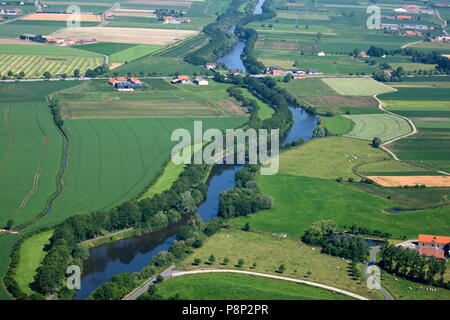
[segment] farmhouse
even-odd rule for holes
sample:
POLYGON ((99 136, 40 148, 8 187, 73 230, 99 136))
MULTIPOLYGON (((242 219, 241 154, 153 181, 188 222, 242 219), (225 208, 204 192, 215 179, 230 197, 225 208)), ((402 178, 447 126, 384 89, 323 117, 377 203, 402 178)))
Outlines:
POLYGON ((135 77, 131 77, 129 80, 127 77, 117 77, 115 78, 111 78, 109 79, 109 83, 119 91, 134 91, 135 88, 145 88, 148 86, 144 83, 143 83, 135 77), (133 89, 131 90, 123 90, 125 89, 133 89))
POLYGON ((278 66, 270 66, 267 70, 268 73, 273 76, 284 76, 288 74, 290 74, 294 76, 294 79, 304 76, 304 71, 300 70, 292 69, 285 69, 278 66))
POLYGON ((35 41, 38 35, 34 34, 24 33, 25 34, 21 34, 20 37, 21 40, 34 41, 35 41))
POLYGON ((171 83, 174 84, 192 84, 194 83, 190 80, 189 76, 185 75, 178 75, 175 79, 171 80, 171 83))
POLYGON ((216 69, 217 65, 217 64, 213 62, 209 62, 206 64, 206 68, 210 70, 212 70, 216 69))
POLYGON ((18 8, 9 9, 1 8, 0 10, 0 14, 3 15, 14 15, 12 16, 21 15, 22 13, 22 9, 18 8))
POLYGON ((166 16, 165 15, 163 24, 173 24, 190 23, 191 21, 191 20, 187 18, 181 18, 170 16, 166 16))
POLYGON ((200 85, 207 85, 210 83, 207 80, 201 77, 196 77, 194 81, 195 84, 200 85))
POLYGON ((441 236, 429 235, 419 234, 418 243, 419 251, 419 255, 434 256, 438 258, 443 258, 449 255, 450 237, 445 236, 441 236))
POLYGON ((325 52, 323 51, 321 51, 316 55, 321 56, 325 56, 325 52))
POLYGON ((359 57, 363 57, 366 58, 370 56, 366 54, 365 51, 361 51, 358 55, 359 57))
POLYGON ((382 24, 379 26, 383 29, 390 30, 397 30, 399 29, 399 25, 397 24, 382 24))
POLYGON ((393 10, 393 12, 398 13, 406 13, 407 11, 406 9, 402 8, 397 8, 393 10))
POLYGON ((397 20, 412 20, 412 16, 408 16, 401 15, 397 16, 397 20))
POLYGON ((417 31, 406 30, 405 33, 408 36, 421 36, 421 32, 417 31))

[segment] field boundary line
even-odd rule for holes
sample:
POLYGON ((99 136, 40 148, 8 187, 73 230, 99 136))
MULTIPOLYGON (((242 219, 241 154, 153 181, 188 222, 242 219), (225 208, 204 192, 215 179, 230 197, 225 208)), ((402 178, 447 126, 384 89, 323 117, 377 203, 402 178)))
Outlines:
POLYGON ((256 272, 240 270, 226 269, 199 269, 191 271, 172 271, 171 277, 176 277, 193 274, 212 273, 232 273, 243 274, 267 278, 292 282, 300 284, 303 284, 339 293, 355 298, 359 300, 370 300, 367 298, 359 295, 345 290, 330 286, 314 282, 286 277, 268 274, 256 272))
POLYGON ((4 118, 5 124, 8 130, 10 139, 9 140, 8 148, 6 153, 3 158, 1 163, 0 164, 0 175, 1 175, 3 171, 10 154, 14 144, 14 136, 11 128, 9 124, 8 118, 10 106, 8 104, 5 109, 4 118))

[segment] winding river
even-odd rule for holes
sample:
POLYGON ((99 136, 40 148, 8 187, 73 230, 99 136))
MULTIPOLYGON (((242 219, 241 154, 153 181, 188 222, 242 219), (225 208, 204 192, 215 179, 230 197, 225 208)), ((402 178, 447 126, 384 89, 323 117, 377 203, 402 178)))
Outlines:
MULTIPOLYGON (((166 250, 173 244, 178 227, 185 223, 186 217, 176 224, 157 232, 122 240, 94 248, 90 250, 90 256, 84 263, 80 289, 77 293, 75 299, 80 300, 85 299, 96 289, 111 279, 114 275, 124 272, 134 273, 142 270, 158 252, 166 250)), ((232 188, 235 182, 235 173, 243 166, 237 165, 216 164, 213 168, 207 182, 208 189, 206 201, 201 204, 197 212, 205 222, 217 216, 220 192, 232 188)), ((317 125, 317 118, 298 108, 290 108, 294 118, 293 124, 281 144, 292 142, 301 138, 305 140, 311 138, 313 128, 317 125)), ((245 46, 245 42, 240 42, 233 51, 223 57, 225 63, 230 66, 234 66, 239 69, 238 61, 243 65, 240 59, 240 54, 245 46)), ((259 0, 255 10, 255 14, 261 14, 264 0, 259 0)))

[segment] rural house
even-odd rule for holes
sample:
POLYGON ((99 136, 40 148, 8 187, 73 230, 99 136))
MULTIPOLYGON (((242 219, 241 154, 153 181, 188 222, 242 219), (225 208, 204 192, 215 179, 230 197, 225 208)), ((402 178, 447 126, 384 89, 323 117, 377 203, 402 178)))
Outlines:
POLYGON ((216 69, 217 65, 216 63, 209 62, 206 64, 206 68, 210 70, 213 69, 213 70, 216 69))
POLYGON ((325 56, 325 52, 323 51, 321 51, 316 55, 321 56, 325 56))
POLYGON ((171 83, 174 84, 193 84, 192 80, 191 82, 189 76, 185 75, 178 75, 175 79, 171 80, 171 83))
POLYGON ((145 88, 148 86, 144 83, 143 83, 135 77, 131 77, 129 80, 127 77, 117 77, 115 78, 111 78, 109 79, 109 83, 119 91, 134 91, 135 88, 145 88), (128 90, 123 90, 126 89, 128 90))
POLYGON ((445 236, 441 236, 429 235, 419 234, 418 242, 419 250, 419 255, 434 256, 438 258, 443 258, 449 255, 450 237, 445 236))

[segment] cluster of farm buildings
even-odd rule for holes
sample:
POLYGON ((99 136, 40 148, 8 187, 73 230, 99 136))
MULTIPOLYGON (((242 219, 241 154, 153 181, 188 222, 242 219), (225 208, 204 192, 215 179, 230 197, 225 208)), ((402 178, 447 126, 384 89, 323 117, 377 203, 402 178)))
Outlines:
POLYGON ((201 85, 209 85, 209 82, 205 79, 201 77, 194 77, 196 78, 192 81, 189 76, 185 75, 178 75, 178 76, 171 80, 172 85, 173 84, 182 85, 190 85, 194 84, 201 85))
POLYGON ((79 40, 74 38, 67 38, 69 39, 61 38, 48 38, 48 39, 40 34, 36 34, 22 33, 19 38, 22 40, 30 41, 47 42, 50 44, 61 46, 80 45, 97 43, 96 39, 79 40))
POLYGON ((181 17, 182 18, 171 16, 164 16, 163 19, 163 24, 173 24, 190 23, 191 21, 191 20, 187 18, 181 17))
POLYGON ((109 84, 110 84, 119 91, 126 91, 124 92, 130 91, 134 91, 134 89, 139 88, 146 88, 147 86, 146 84, 141 82, 140 80, 135 77, 129 77, 131 78, 123 77, 117 77, 115 78, 110 78, 109 80, 109 84))
POLYGON ((322 74, 317 68, 309 69, 306 72, 302 70, 294 69, 288 69, 277 66, 271 66, 267 68, 267 73, 272 76, 285 76, 289 74, 292 75, 294 79, 299 79, 303 78, 307 75, 317 75, 322 74))
POLYGON ((433 256, 437 258, 445 258, 449 256, 450 244, 450 237, 446 236, 428 235, 423 234, 419 234, 418 240, 408 241, 397 245, 406 249, 410 249, 418 251, 420 255, 430 256, 429 257, 433 256))

